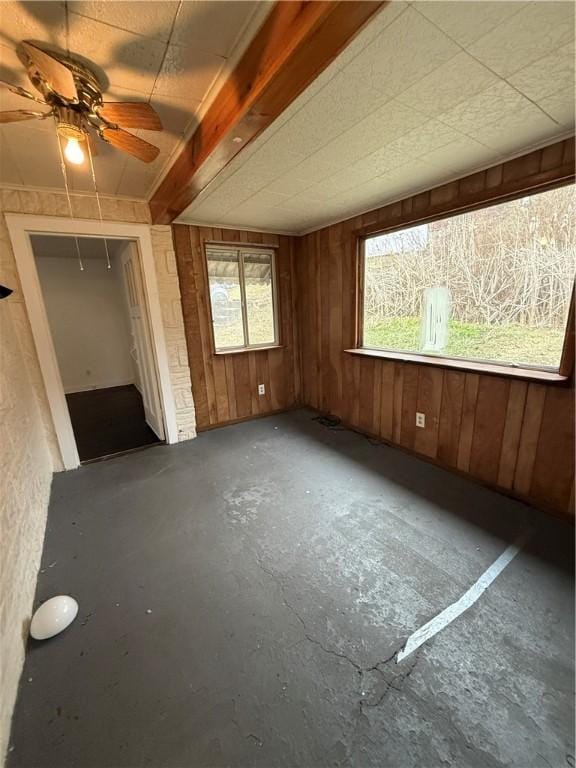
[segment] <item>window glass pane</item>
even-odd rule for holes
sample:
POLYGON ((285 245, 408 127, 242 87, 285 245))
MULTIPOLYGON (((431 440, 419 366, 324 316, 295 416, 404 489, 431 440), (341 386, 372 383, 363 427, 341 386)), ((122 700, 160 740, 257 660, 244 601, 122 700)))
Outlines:
POLYGON ((244 346, 244 337, 239 272, 239 257, 237 252, 233 251, 228 252, 207 249, 207 261, 209 285, 215 343, 216 349, 239 347, 244 346))
POLYGON ((245 253, 244 258, 244 273, 249 343, 252 345, 275 344, 272 255, 264 253, 245 253))
POLYGON ((365 249, 364 324, 363 346, 504 363, 559 368, 576 262, 576 205, 574 184, 473 212, 367 239, 365 249))

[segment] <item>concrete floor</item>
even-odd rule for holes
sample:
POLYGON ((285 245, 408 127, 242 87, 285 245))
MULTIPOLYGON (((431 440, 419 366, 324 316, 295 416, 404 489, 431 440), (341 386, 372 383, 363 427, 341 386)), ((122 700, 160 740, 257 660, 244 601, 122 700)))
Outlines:
POLYGON ((61 636, 29 647, 14 720, 8 768, 142 768, 348 766, 385 768, 574 766, 573 721, 574 661, 572 551, 573 529, 511 500, 351 432, 323 427, 305 410, 212 431, 185 445, 156 447, 55 477, 37 603, 59 592, 73 594, 80 602, 79 619, 61 636), (520 532, 532 528, 529 542, 473 607, 398 665, 392 657, 411 633, 466 591, 520 532))

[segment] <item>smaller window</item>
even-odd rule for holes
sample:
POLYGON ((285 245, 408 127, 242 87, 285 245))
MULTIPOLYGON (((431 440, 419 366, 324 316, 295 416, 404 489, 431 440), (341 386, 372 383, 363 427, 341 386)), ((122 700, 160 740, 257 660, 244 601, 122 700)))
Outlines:
POLYGON ((278 345, 278 331, 274 251, 265 248, 206 245, 206 253, 214 342, 216 352, 258 348, 278 345))

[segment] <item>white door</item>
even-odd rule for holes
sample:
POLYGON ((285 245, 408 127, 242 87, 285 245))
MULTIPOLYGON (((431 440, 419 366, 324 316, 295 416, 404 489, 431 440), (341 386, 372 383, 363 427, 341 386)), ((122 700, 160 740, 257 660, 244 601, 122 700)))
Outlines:
POLYGON ((135 243, 129 243, 121 257, 126 298, 128 302, 131 326, 132 340, 132 348, 131 353, 137 369, 137 384, 142 396, 146 422, 158 437, 163 440, 165 436, 162 410, 156 373, 156 369, 151 340, 151 336, 139 263, 137 249, 135 243))

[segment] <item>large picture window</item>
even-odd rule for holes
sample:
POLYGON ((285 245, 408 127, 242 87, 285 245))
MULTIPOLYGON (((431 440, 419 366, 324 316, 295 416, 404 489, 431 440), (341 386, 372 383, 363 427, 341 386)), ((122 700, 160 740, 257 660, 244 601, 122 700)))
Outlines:
POLYGON ((363 330, 362 347, 373 349, 406 352, 523 367, 559 370, 576 265, 576 205, 574 184, 447 218, 367 238, 364 245, 363 330))
POLYGON ((263 248, 218 246, 207 244, 206 250, 209 290, 215 350, 219 352, 274 346, 278 344, 278 331, 274 250, 263 248))

